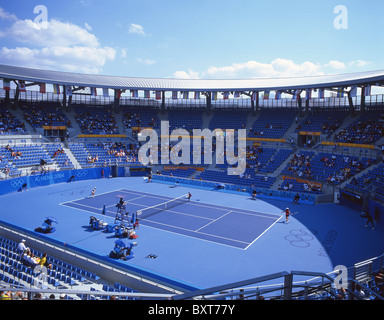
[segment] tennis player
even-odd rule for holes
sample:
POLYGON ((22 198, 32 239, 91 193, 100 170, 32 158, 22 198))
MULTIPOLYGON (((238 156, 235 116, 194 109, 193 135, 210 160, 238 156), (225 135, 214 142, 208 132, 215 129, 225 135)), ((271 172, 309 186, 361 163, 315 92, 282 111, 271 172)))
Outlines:
POLYGON ((289 208, 288 207, 281 213, 285 213, 286 221, 287 224, 289 221, 289 216, 292 215, 289 208))
POLYGON ((189 202, 190 200, 192 196, 192 195, 189 191, 186 198, 188 199, 189 202))
POLYGON ((96 188, 95 186, 92 190, 91 195, 89 195, 93 198, 95 194, 96 190, 96 188))

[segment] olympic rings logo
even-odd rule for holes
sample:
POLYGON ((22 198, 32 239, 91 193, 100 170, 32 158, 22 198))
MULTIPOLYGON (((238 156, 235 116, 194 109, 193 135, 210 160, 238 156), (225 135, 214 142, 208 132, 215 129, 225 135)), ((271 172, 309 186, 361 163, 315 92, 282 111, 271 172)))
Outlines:
POLYGON ((24 180, 22 179, 13 179, 10 183, 12 188, 15 189, 20 189, 24 183, 24 180))
POLYGON ((86 177, 88 174, 89 173, 88 170, 77 170, 75 173, 76 177, 81 178, 86 177))
POLYGON ((301 229, 299 230, 290 230, 290 234, 284 237, 285 241, 286 240, 292 245, 296 247, 303 248, 309 247, 312 240, 314 240, 314 237, 308 233, 305 229, 301 229))

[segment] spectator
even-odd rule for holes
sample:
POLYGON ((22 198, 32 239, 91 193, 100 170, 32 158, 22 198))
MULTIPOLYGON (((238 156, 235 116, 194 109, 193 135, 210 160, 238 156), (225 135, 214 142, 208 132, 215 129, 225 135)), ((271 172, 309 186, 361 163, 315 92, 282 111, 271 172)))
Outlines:
POLYGON ((17 248, 21 253, 22 254, 29 253, 30 251, 30 249, 25 245, 26 241, 25 239, 22 239, 20 243, 18 244, 17 248))

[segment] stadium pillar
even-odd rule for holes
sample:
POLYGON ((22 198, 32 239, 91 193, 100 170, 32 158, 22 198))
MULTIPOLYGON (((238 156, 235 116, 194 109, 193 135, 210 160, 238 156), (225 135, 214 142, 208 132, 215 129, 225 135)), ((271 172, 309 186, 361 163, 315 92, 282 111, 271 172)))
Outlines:
POLYGON ((348 97, 349 111, 351 112, 355 111, 354 110, 353 100, 350 94, 350 92, 348 93, 348 97))
POLYGON ((119 112, 119 103, 120 99, 118 94, 118 90, 114 90, 114 112, 117 113, 119 112))
POLYGON ((360 109, 361 111, 365 111, 365 87, 362 87, 361 94, 361 98, 360 109))
POLYGON ((8 105, 10 98, 9 90, 6 90, 5 93, 5 100, 8 105))
POLYGON ((14 97, 14 104, 16 105, 18 103, 19 95, 19 88, 18 84, 17 84, 14 97))
POLYGON ((72 101, 72 96, 71 94, 68 98, 68 102, 66 107, 65 105, 67 111, 71 110, 70 109, 70 108, 72 101))
POLYGON ((161 111, 165 111, 166 108, 165 103, 165 93, 166 92, 162 91, 162 98, 161 107, 161 111))
POLYGON ((301 115, 302 111, 302 99, 299 97, 297 101, 298 101, 298 106, 299 112, 301 115))
POLYGON ((63 95, 62 106, 66 108, 67 104, 67 97, 66 90, 66 86, 64 86, 63 91, 63 95))
POLYGON ((209 111, 209 113, 212 109, 211 94, 212 93, 208 92, 206 94, 206 103, 207 111, 209 111))
POLYGON ((306 99, 305 107, 305 111, 308 111, 309 109, 309 99, 306 99))

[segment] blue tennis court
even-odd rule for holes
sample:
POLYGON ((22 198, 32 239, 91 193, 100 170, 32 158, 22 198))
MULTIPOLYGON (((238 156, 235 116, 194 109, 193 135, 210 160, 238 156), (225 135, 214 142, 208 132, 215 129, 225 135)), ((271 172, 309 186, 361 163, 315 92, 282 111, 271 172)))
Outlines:
MULTIPOLYGON (((198 201, 184 201, 178 200, 177 204, 170 205, 168 209, 160 209, 152 215, 146 218, 142 219, 138 216, 140 224, 151 227, 191 237, 237 248, 246 249, 268 230, 274 224, 279 220, 281 216, 265 212, 254 211, 209 204, 198 201)), ((91 197, 87 197, 62 203, 62 205, 88 212, 94 215, 100 215, 104 216, 103 211, 105 207, 105 217, 109 217, 109 222, 116 217, 117 211, 117 199, 123 198, 126 204, 126 211, 129 212, 129 219, 134 211, 135 212, 170 201, 172 202, 173 198, 169 197, 140 192, 124 189, 120 189, 91 197)))

